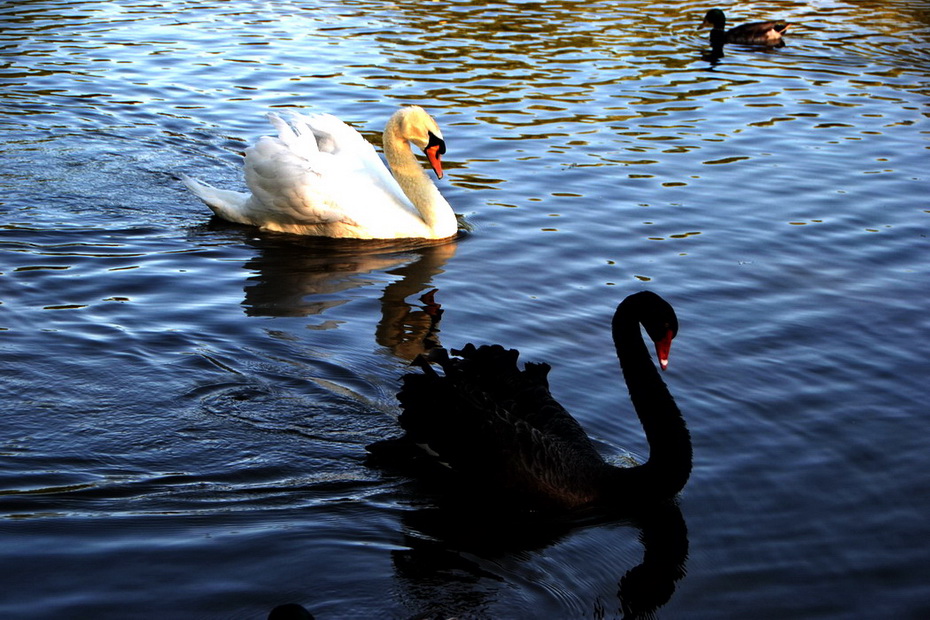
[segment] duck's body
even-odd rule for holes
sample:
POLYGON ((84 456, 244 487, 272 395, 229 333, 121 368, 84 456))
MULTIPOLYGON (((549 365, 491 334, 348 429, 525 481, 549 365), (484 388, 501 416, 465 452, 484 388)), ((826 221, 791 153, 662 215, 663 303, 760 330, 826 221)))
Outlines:
POLYGON ((712 46, 721 46, 727 43, 765 45, 772 46, 782 44, 782 36, 791 24, 778 20, 754 22, 739 25, 726 30, 726 17, 721 9, 711 9, 706 14, 700 27, 711 26, 710 39, 712 46))
POLYGON ((684 486, 691 471, 691 439, 679 411, 651 361, 640 332, 640 319, 656 343, 663 369, 667 361, 668 348, 678 325, 671 307, 655 294, 644 292, 628 297, 618 308, 613 321, 614 340, 631 397, 650 444, 650 459, 644 464, 627 468, 610 465, 602 458, 578 422, 549 393, 547 364, 527 363, 522 371, 517 366, 518 352, 497 345, 477 347, 468 345, 451 358, 442 349, 436 359, 445 374, 439 376, 425 360, 421 362, 424 373, 406 375, 398 398, 404 411, 398 420, 406 433, 402 438, 375 443, 368 448, 374 455, 395 454, 413 446, 428 447, 426 454, 450 468, 460 478, 484 490, 530 506, 568 508, 600 503, 630 505, 673 498, 684 486))
POLYGON ((421 108, 409 105, 391 116, 383 135, 383 149, 393 174, 386 168, 370 143, 357 131, 331 115, 309 116, 293 113, 286 120, 272 113, 268 117, 278 132, 278 137, 264 137, 246 150, 244 166, 245 180, 252 194, 217 189, 182 174, 183 182, 221 218, 271 231, 337 238, 374 239, 412 238, 441 239, 455 236, 458 223, 451 208, 418 163, 410 148, 410 142, 424 149, 437 176, 443 175, 439 156, 446 150, 436 122, 421 108))

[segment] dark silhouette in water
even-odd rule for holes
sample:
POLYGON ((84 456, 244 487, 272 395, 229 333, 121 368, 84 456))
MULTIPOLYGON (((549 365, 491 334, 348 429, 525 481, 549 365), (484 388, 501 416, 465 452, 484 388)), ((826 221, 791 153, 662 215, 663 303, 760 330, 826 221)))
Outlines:
MULTIPOLYGON (((643 551, 642 562, 624 571, 623 561, 609 562, 619 576, 615 603, 599 597, 591 602, 599 612, 592 617, 614 617, 608 611, 614 604, 625 620, 650 618, 673 597, 678 582, 685 576, 689 545, 687 526, 677 502, 661 502, 619 517, 610 510, 591 509, 571 512, 507 511, 496 505, 479 505, 457 496, 439 500, 439 506, 418 507, 402 513, 404 535, 401 548, 391 552, 398 585, 418 618, 474 617, 476 610, 487 610, 496 598, 495 593, 506 586, 509 577, 500 572, 501 558, 506 558, 505 565, 515 562, 536 566, 542 559, 561 554, 554 547, 573 548, 578 542, 573 532, 590 528, 599 529, 598 540, 606 547, 596 552, 604 555, 595 562, 604 570, 612 540, 623 541, 630 536, 622 530, 631 527, 638 529, 643 551)), ((552 581, 545 589, 576 591, 577 583, 552 581)), ((422 500, 418 480, 407 490, 414 506, 422 500)), ((589 575, 591 580, 609 582, 612 574, 589 575)), ((508 616, 505 608, 500 617, 508 616)))
POLYGON ((673 502, 656 504, 638 513, 633 522, 640 529, 640 537, 644 550, 642 562, 628 571, 619 581, 618 596, 624 619, 652 618, 654 613, 671 599, 678 581, 684 577, 689 545, 686 523, 680 510, 673 502))
POLYGON ((314 620, 314 616, 301 605, 294 603, 289 603, 276 606, 268 615, 268 620, 314 620))
POLYGON ((679 326, 672 306, 656 294, 645 291, 628 296, 618 307, 612 321, 613 338, 629 393, 650 445, 650 457, 645 463, 631 467, 616 467, 605 462, 578 422, 551 396, 547 379, 548 364, 527 363, 522 371, 517 366, 518 351, 496 345, 477 348, 470 344, 449 356, 445 349, 434 349, 429 356, 444 370, 444 376, 437 373, 422 355, 417 362, 425 372, 405 375, 398 397, 403 410, 398 422, 406 432, 402 437, 376 442, 368 447, 374 461, 400 464, 430 473, 451 473, 481 494, 495 494, 508 501, 532 507, 574 508, 597 503, 630 509, 673 498, 686 484, 693 464, 690 437, 683 418, 651 360, 640 329, 641 324, 655 345, 660 366, 665 369, 672 340, 679 326))

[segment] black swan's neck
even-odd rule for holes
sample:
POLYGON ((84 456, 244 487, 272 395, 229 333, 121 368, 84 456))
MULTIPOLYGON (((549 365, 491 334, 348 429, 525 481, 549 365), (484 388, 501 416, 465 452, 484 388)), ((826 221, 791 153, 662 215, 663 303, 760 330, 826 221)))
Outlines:
POLYGON ((613 319, 613 337, 624 378, 634 407, 643 427, 651 452, 646 463, 632 468, 615 470, 615 476, 621 479, 623 487, 645 499, 661 499, 673 497, 685 486, 692 468, 692 449, 690 435, 680 412, 653 362, 642 335, 639 318, 650 312, 648 304, 622 302, 613 319))

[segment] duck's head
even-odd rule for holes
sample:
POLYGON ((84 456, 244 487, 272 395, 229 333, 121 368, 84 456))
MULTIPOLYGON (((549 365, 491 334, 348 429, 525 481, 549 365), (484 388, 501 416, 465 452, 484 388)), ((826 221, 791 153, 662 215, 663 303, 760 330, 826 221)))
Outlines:
POLYGON ((725 29, 726 18, 723 11, 715 8, 708 11, 705 15, 702 23, 700 27, 711 27, 715 29, 725 29))

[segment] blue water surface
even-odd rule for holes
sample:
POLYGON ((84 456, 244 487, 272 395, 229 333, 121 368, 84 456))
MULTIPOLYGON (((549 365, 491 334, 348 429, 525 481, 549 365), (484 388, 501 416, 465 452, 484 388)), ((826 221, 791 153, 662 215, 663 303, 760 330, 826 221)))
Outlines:
POLYGON ((12 618, 262 618, 280 602, 301 602, 319 618, 429 617, 546 618, 922 618, 930 616, 930 524, 927 336, 930 331, 930 140, 930 12, 925 2, 797 0, 722 5, 733 23, 774 16, 793 22, 783 48, 728 47, 717 56, 697 26, 708 6, 687 2, 267 1, 66 2, 51 0, 0 5, 0 419, 0 616, 12 618), (444 510, 413 481, 365 465, 365 444, 397 433, 397 383, 416 354, 433 345, 498 342, 552 365, 551 389, 612 458, 646 458, 648 448, 619 377, 609 333, 609 317, 623 296, 651 288, 673 303, 682 324, 665 378, 687 420, 694 440, 695 469, 676 509, 640 518, 514 523, 489 506, 463 516, 444 510), (183 171, 223 188, 242 189, 241 152, 270 129, 264 114, 284 108, 337 114, 378 145, 385 119, 403 104, 423 104, 441 126, 448 149, 439 186, 469 231, 444 245, 332 243, 220 223, 177 179, 183 171))

